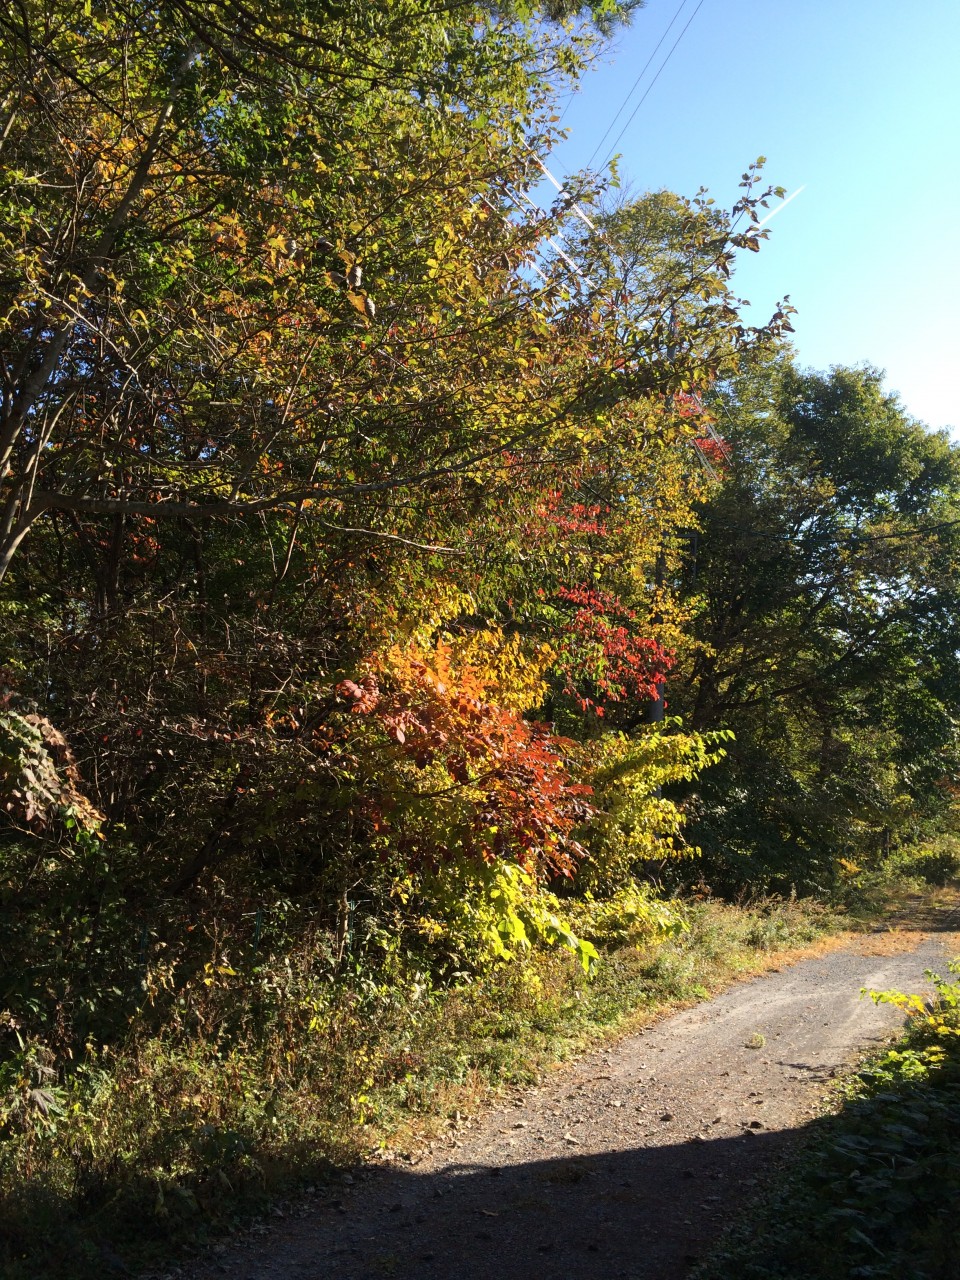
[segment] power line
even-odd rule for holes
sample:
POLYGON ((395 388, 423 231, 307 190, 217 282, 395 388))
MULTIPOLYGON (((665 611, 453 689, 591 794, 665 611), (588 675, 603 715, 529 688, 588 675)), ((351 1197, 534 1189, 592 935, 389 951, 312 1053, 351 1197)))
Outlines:
POLYGON ((689 0, 681 0, 679 5, 666 29, 641 70, 604 133, 595 147, 584 168, 588 168, 597 154, 633 95, 681 12, 689 0))
MULTIPOLYGON (((528 146, 526 147, 547 178, 561 195, 565 196, 569 194, 566 189, 549 169, 541 158, 528 146)), ((597 229, 594 223, 586 214, 578 203, 572 202, 570 206, 573 212, 589 227, 592 232, 597 233, 597 229)))
POLYGON ((557 122, 556 121, 558 129, 562 123, 578 91, 575 89, 571 89, 568 94, 567 98, 557 122))
MULTIPOLYGON (((575 273, 581 277, 590 287, 596 288, 595 282, 585 275, 575 260, 567 253, 554 236, 544 233, 544 238, 575 273)), ((538 215, 543 218, 547 217, 545 211, 537 204, 522 190, 514 191, 507 187, 507 193, 514 199, 520 198, 538 215)), ((566 239, 558 228, 555 235, 561 239, 566 239)))
POLYGON ((639 101, 607 153, 603 163, 606 164, 614 153, 617 146, 636 116, 639 110, 652 90, 676 49, 703 5, 704 0, 700 0, 696 8, 682 30, 639 101))

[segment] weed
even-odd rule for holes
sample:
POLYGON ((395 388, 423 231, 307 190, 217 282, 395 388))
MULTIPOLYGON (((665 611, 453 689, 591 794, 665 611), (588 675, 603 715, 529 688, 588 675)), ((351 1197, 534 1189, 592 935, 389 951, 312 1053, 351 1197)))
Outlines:
POLYGON ((198 1245, 266 1206, 270 1199, 360 1161, 382 1147, 409 1149, 446 1126, 457 1112, 470 1114, 500 1089, 529 1084, 549 1066, 599 1039, 639 1026, 663 1009, 702 998, 736 976, 764 964, 770 949, 756 940, 777 935, 786 946, 803 946, 841 920, 811 905, 769 902, 742 909, 708 901, 672 905, 684 926, 656 944, 608 949, 593 982, 568 953, 535 949, 524 964, 503 965, 438 986, 412 963, 377 972, 361 965, 335 982, 311 954, 287 955, 243 973, 224 970, 189 994, 190 1014, 151 1034, 133 1018, 123 1041, 113 1048, 89 1046, 82 1060, 66 1069, 35 1043, 8 1058, 0 1085, 2 1136, 0 1163, 0 1270, 8 1280, 100 1276, 105 1250, 120 1253, 131 1267, 150 1265, 185 1243, 198 1245))

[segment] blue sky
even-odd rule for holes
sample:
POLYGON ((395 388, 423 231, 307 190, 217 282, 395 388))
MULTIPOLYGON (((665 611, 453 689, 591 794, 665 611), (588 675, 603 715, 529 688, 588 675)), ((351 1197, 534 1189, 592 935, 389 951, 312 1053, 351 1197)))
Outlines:
POLYGON ((750 255, 736 275, 737 289, 752 302, 751 322, 766 320, 776 299, 787 293, 797 308, 795 344, 802 364, 818 368, 867 362, 886 370, 888 388, 898 392, 910 413, 933 426, 960 432, 960 0, 701 0, 649 0, 628 30, 620 32, 566 107, 562 124, 570 134, 546 162, 559 177, 584 165, 678 9, 680 14, 598 157, 599 163, 691 15, 693 20, 619 144, 621 180, 636 192, 665 187, 688 195, 704 184, 719 201, 733 202, 743 169, 764 154, 769 182, 803 192, 770 223, 771 236, 758 258, 750 255))

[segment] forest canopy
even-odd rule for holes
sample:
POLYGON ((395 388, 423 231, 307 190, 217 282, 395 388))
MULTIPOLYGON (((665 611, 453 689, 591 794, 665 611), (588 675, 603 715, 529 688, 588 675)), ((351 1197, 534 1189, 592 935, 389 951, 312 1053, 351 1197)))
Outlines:
MULTIPOLYGON (((828 893, 949 818, 957 787, 959 519, 957 446, 912 420, 872 369, 803 370, 789 347, 789 303, 760 328, 746 324, 734 285, 737 255, 762 249, 762 214, 778 192, 749 164, 733 208, 665 191, 615 199, 611 174, 569 174, 550 208, 541 209, 542 162, 561 129, 555 108, 612 27, 638 4, 278 1, 267 18, 236 0, 23 0, 0 13, 0 1080, 65 1084, 116 1044, 260 1045, 258 1026, 316 1028, 329 993, 462 984, 538 947, 565 946, 590 973, 603 947, 649 941, 680 926, 658 894, 665 886, 828 893)), ((46 1110, 10 1109, 45 1133, 46 1110)))
POLYGON ((280 901, 329 934, 338 963, 360 917, 459 966, 506 955, 544 933, 542 894, 626 891, 655 866, 702 843, 718 881, 828 887, 842 858, 855 862, 950 806, 954 759, 956 450, 909 420, 871 371, 802 372, 784 344, 789 305, 759 331, 744 324, 731 282, 737 252, 760 248, 760 215, 773 193, 750 165, 733 209, 664 192, 611 202, 602 175, 574 174, 547 212, 533 198, 556 127, 555 96, 574 83, 617 7, 280 5, 265 24, 241 5, 34 3, 3 17, 2 454, 1 559, 10 902, 70 901, 57 930, 69 932, 78 894, 95 922, 114 893, 154 940, 185 910, 230 931, 280 901), (86 832, 80 853, 53 857, 43 889, 32 872, 35 846, 66 849, 86 832), (456 936, 463 897, 478 904, 471 934, 456 936))

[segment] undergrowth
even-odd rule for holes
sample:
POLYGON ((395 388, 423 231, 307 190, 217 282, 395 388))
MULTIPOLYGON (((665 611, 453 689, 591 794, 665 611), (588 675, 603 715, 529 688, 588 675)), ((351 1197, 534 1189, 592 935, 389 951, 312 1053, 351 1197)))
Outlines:
POLYGON ((250 974, 216 973, 192 1005, 190 1022, 159 1034, 143 1035, 134 1019, 123 1042, 111 1047, 93 1045, 67 1070, 51 1062, 42 1044, 22 1039, 3 1065, 0 1164, 0 1269, 8 1280, 98 1276, 107 1264, 139 1267, 199 1245, 262 1208, 270 1199, 358 1163, 379 1147, 407 1151, 505 1087, 533 1082, 549 1066, 598 1038, 641 1024, 663 1008, 704 997, 724 982, 763 963, 764 954, 809 944, 840 924, 840 917, 812 903, 772 901, 744 908, 706 901, 676 907, 683 925, 655 947, 611 943, 592 982, 569 953, 536 950, 528 959, 438 988, 412 966, 380 974, 357 965, 334 982, 313 975, 309 954, 263 963, 250 974))
MULTIPOLYGON (((945 1280, 960 1278, 960 1019, 960 982, 934 977, 937 995, 931 1008, 915 996, 874 992, 874 998, 894 1002, 911 1016, 903 1040, 868 1063, 845 1086, 846 1101, 839 1114, 818 1121, 797 1164, 755 1216, 697 1274, 698 1280, 945 1280)), ((960 974, 960 960, 950 970, 960 974)))
POLYGON ((947 831, 914 843, 898 846, 873 866, 863 866, 853 863, 844 864, 842 877, 835 896, 853 916, 868 921, 914 904, 918 896, 928 899, 960 880, 960 840, 954 832, 947 831))

